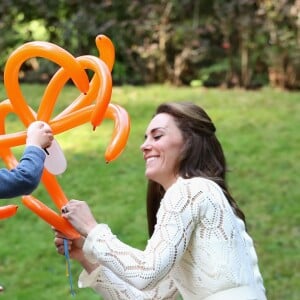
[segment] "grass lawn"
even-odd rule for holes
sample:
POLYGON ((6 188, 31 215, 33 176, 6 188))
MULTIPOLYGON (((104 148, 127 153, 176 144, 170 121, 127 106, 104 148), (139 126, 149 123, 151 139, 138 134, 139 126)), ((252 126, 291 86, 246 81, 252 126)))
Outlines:
MULTIPOLYGON (((104 160, 104 153, 112 132, 112 122, 107 120, 93 132, 90 123, 56 136, 65 153, 68 163, 67 172, 57 177, 68 198, 87 200, 99 222, 108 223, 113 231, 121 240, 141 249, 145 246, 147 236, 145 206, 145 197, 146 183, 144 176, 144 165, 139 147, 143 141, 144 131, 157 105, 162 102, 187 100, 192 101, 204 107, 215 122, 217 129, 217 134, 223 145, 230 170, 228 178, 231 190, 247 217, 249 231, 255 242, 261 270, 270 300, 298 300, 300 293, 299 289, 300 275, 300 190, 299 173, 300 165, 300 137, 299 133, 300 117, 300 94, 268 89, 257 91, 229 90, 194 88, 179 88, 155 85, 146 87, 114 87, 111 102, 122 105, 131 116, 131 132, 126 149, 118 159, 107 165, 104 160)), ((19 198, 8 200, 1 200, 1 205, 12 203, 20 204, 17 216, 0 222, 0 284, 4 285, 5 291, 0 294, 0 299, 19 300, 36 300, 71 299, 64 257, 58 255, 53 245, 53 234, 49 226, 22 205, 19 198)), ((37 108, 45 87, 41 85, 22 85, 23 93, 32 107, 37 108)), ((81 269, 74 261, 71 265, 73 280, 76 290, 76 299, 100 299, 91 289, 78 289, 76 282, 81 269)), ((72 86, 68 86, 62 91, 55 112, 59 112, 78 96, 77 90, 72 86)), ((51 207, 55 208, 41 183, 33 195, 51 207)), ((12 114, 6 121, 8 133, 23 127, 12 114)), ((0 84, 0 100, 6 99, 4 87, 0 84)), ((23 147, 17 147, 13 149, 18 158, 21 154, 23 147)))

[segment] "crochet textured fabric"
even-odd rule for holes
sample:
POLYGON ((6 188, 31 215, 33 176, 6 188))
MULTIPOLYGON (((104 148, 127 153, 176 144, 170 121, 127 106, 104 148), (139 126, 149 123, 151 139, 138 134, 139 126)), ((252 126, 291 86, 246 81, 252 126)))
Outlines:
POLYGON ((105 298, 110 300, 119 299, 175 299, 179 293, 186 300, 200 300, 219 291, 245 285, 251 286, 264 299, 264 292, 263 281, 258 267, 256 254, 252 240, 246 232, 243 221, 237 218, 219 186, 210 180, 200 178, 184 179, 180 178, 168 190, 162 200, 157 216, 157 222, 155 230, 144 251, 133 248, 123 243, 114 235, 106 224, 100 224, 96 226, 86 239, 83 249, 86 257, 93 263, 99 263, 99 267, 90 274, 83 271, 79 279, 79 287, 91 287, 105 298))

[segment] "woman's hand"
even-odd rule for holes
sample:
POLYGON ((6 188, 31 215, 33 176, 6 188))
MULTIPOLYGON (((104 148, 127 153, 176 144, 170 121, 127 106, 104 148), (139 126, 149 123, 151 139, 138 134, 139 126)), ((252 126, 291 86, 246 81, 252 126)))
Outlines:
MULTIPOLYGON (((69 254, 70 258, 74 259, 80 262, 84 259, 84 255, 82 249, 85 240, 84 237, 80 237, 80 238, 72 240, 68 240, 68 246, 69 254)), ((54 228, 51 228, 54 230, 55 234, 54 243, 56 247, 58 253, 62 255, 65 255, 64 244, 64 240, 65 238, 63 234, 58 231, 54 228)))
MULTIPOLYGON (((98 263, 90 263, 85 257, 82 249, 85 241, 85 237, 80 237, 80 238, 72 240, 68 240, 68 245, 69 255, 71 259, 77 260, 88 273, 90 273, 94 271, 99 265, 98 263)), ((54 230, 55 234, 54 243, 59 254, 63 255, 65 254, 64 247, 64 235, 58 231, 54 228, 51 228, 54 230)))
POLYGON ((86 202, 77 200, 70 200, 67 205, 65 205, 62 209, 62 216, 68 220, 72 225, 83 237, 87 237, 87 236, 92 229, 97 225, 97 223, 89 207, 86 202))

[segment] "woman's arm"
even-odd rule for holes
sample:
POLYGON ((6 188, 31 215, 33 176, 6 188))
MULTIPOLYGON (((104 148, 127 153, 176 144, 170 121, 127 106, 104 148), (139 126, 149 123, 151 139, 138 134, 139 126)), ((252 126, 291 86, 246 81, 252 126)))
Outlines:
POLYGON ((177 261, 182 257, 189 243, 190 238, 195 226, 191 209, 191 201, 190 196, 185 185, 181 184, 175 184, 166 194, 161 203, 157 218, 157 223, 155 230, 144 251, 139 250, 128 245, 122 242, 111 232, 109 227, 105 224, 94 225, 95 222, 93 217, 88 217, 90 210, 85 202, 76 200, 72 200, 67 206, 68 211, 64 216, 69 220, 76 230, 82 234, 87 236, 84 244, 83 251, 87 259, 92 263, 97 263, 110 269, 115 275, 134 287, 139 290, 147 290, 156 286, 161 280, 167 276, 174 266, 177 261))
POLYGON ((81 273, 79 278, 78 285, 81 288, 90 287, 96 292, 101 295, 104 299, 109 300, 120 300, 118 299, 130 300, 134 299, 139 300, 168 299, 171 300, 175 300, 178 294, 178 291, 172 279, 168 276, 162 280, 152 289, 144 291, 140 291, 135 287, 131 285, 115 274, 109 269, 103 266, 98 266, 93 272, 89 274, 85 271, 81 273))
MULTIPOLYGON (((145 291, 141 291, 119 277, 107 268, 97 263, 92 263, 86 259, 82 250, 82 246, 85 239, 82 237, 75 240, 68 240, 68 249, 71 258, 78 261, 84 269, 81 274, 78 281, 78 286, 81 288, 89 287, 106 299, 109 300, 129 299, 127 300, 138 299, 144 300, 149 299, 176 299, 176 295, 178 294, 177 289, 172 279, 168 276, 159 282, 153 289, 145 291)), ((55 240, 54 240, 58 253, 64 256, 64 244, 63 240, 64 238, 62 234, 53 228, 55 232, 55 240)))

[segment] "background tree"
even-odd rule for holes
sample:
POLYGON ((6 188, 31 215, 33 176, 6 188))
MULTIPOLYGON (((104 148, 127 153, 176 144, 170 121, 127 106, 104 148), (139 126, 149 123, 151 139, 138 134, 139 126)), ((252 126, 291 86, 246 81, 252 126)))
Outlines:
POLYGON ((266 34, 268 41, 268 45, 265 49, 264 53, 267 60, 270 85, 275 86, 294 88, 300 87, 300 6, 300 1, 282 0, 265 0, 263 1, 259 1, 259 14, 265 21, 263 24, 263 28, 266 34))
MULTIPOLYGON (((116 48, 116 61, 113 72, 115 83, 125 83, 138 84, 167 82, 175 85, 198 84, 209 86, 237 86, 249 88, 270 84, 284 88, 299 88, 300 52, 300 0, 203 0, 199 1, 189 0, 153 0, 149 1, 127 0, 91 0, 84 3, 78 0, 61 0, 46 2, 42 0, 2 0, 0 8, 0 33, 2 37, 0 44, 1 55, 0 68, 2 73, 9 53, 18 46, 30 40, 46 40, 58 44, 76 56, 86 54, 96 54, 95 37, 100 33, 108 35, 113 41, 116 48)), ((29 69, 39 69, 31 80, 49 79, 57 67, 46 61, 30 60, 24 68, 27 73, 24 79, 29 80, 29 69)))

